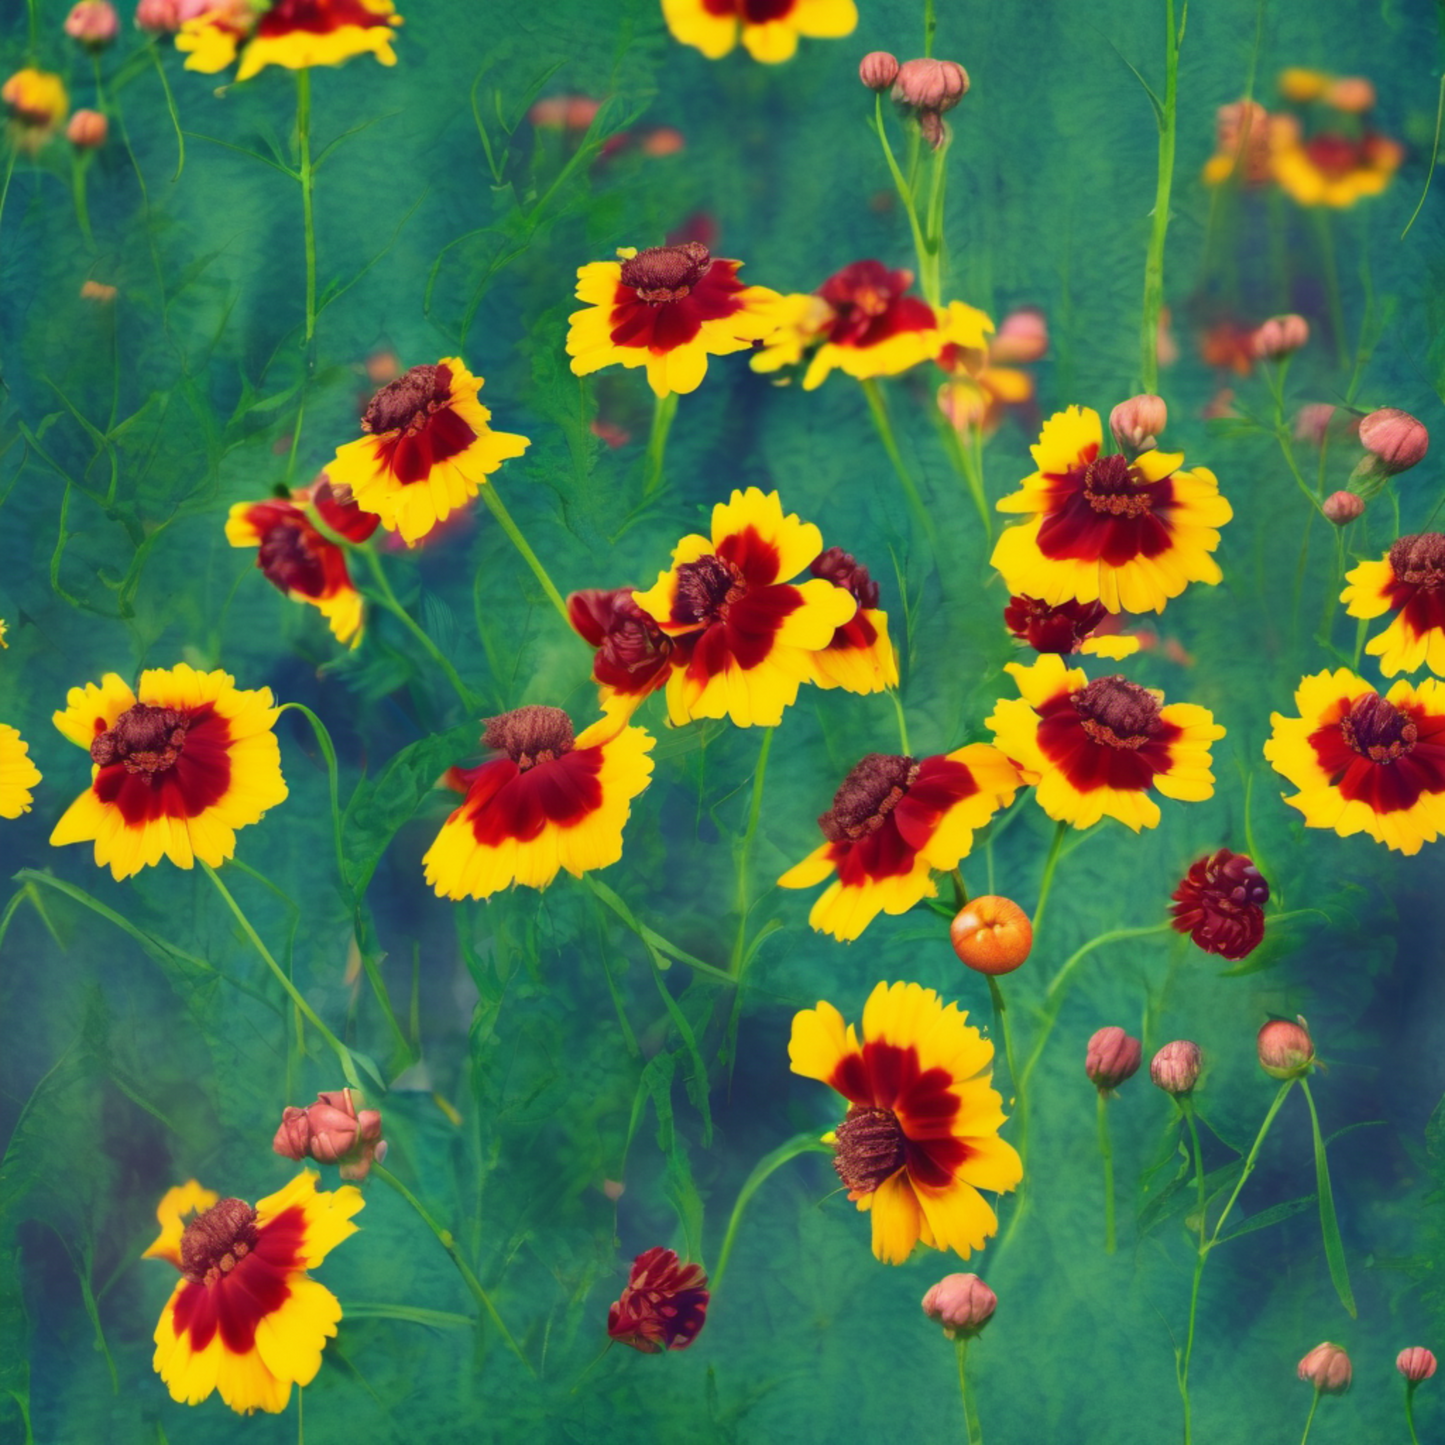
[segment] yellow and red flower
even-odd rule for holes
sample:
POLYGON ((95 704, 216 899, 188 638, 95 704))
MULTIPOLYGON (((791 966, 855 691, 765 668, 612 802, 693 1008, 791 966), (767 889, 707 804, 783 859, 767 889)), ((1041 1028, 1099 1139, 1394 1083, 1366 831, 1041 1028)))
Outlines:
POLYGON ((1020 366, 1040 360, 1047 352, 1048 334, 1045 316, 1037 308, 1025 307, 1005 317, 993 339, 976 348, 951 341, 944 345, 934 362, 952 378, 940 387, 937 398, 940 411, 961 434, 975 428, 989 436, 997 429, 1008 407, 1027 408, 1035 396, 1035 377, 1020 366))
POLYGON ((18 147, 33 154, 57 131, 66 118, 69 107, 69 96, 61 77, 53 73, 27 67, 11 75, 0 89, 0 98, 7 108, 11 122, 11 135, 18 147))
POLYGON ((880 912, 903 914, 925 898, 937 895, 932 872, 955 868, 971 849, 974 831, 984 826, 1000 808, 1010 805, 1020 784, 1018 771, 995 747, 975 742, 947 755, 919 758, 869 753, 850 771, 818 824, 827 841, 777 881, 784 888, 807 888, 833 878, 810 911, 810 926, 846 942, 856 939, 880 912))
POLYGON ((1226 735, 1207 709, 1193 704, 1163 704, 1162 695, 1115 675, 1089 682, 1082 669, 1068 669, 1060 656, 1046 653, 1032 665, 1008 664, 1022 695, 1019 699, 1000 699, 987 723, 1001 752, 1018 767, 1025 781, 1036 785, 1036 799, 1049 817, 1082 829, 1111 816, 1136 832, 1159 825, 1160 812, 1150 790, 1181 801, 1203 801, 1214 793, 1210 744, 1226 735))
POLYGON ((810 565, 810 572, 849 592, 858 605, 853 617, 837 629, 827 646, 813 654, 813 682, 825 689, 839 688, 858 694, 874 693, 898 686, 899 678, 896 653, 888 637, 886 612, 879 608, 880 585, 869 577, 869 569, 838 547, 827 548, 810 565))
POLYGON ((478 494, 480 485, 508 459, 520 456, 531 443, 524 436, 490 430, 490 411, 476 399, 484 379, 472 375, 458 358, 445 358, 436 364, 415 366, 374 393, 361 422, 365 437, 341 446, 326 471, 333 487, 350 496, 363 511, 376 514, 387 531, 398 532, 410 547, 478 494))
POLYGON ((1392 624, 1367 644, 1365 652, 1380 658, 1380 669, 1388 677, 1402 672, 1413 673, 1425 665, 1435 675, 1445 677, 1445 534, 1428 532, 1399 538, 1382 560, 1361 562, 1345 576, 1348 584, 1340 595, 1350 616, 1368 620, 1390 612, 1395 614, 1392 624))
POLYGON ((1272 714, 1273 733, 1264 746, 1265 758, 1300 792, 1284 800, 1303 814, 1306 827, 1329 828, 1345 838, 1361 831, 1390 848, 1411 856, 1445 829, 1445 685, 1431 678, 1416 686, 1401 679, 1384 696, 1347 668, 1303 677, 1295 696, 1300 718, 1272 714))
POLYGON ((365 1205, 361 1193, 349 1184, 334 1192, 316 1190, 316 1175, 305 1171, 284 1188, 252 1206, 235 1198, 222 1199, 193 1180, 167 1192, 156 1212, 162 1233, 144 1255, 167 1260, 182 1273, 156 1326, 153 1365, 177 1402, 196 1405, 218 1390, 224 1402, 238 1413, 280 1413, 287 1405, 292 1385, 307 1386, 318 1372, 326 1339, 334 1336, 343 1311, 335 1296, 306 1273, 357 1229, 351 1218, 365 1205))
POLYGON ((1404 146, 1389 137, 1367 131, 1357 138, 1330 131, 1316 133, 1306 141, 1292 116, 1271 130, 1271 167, 1274 178, 1283 191, 1303 207, 1348 208, 1363 198, 1380 194, 1387 188, 1404 159, 1404 146))
POLYGON ((771 309, 780 298, 768 288, 743 285, 737 277, 742 262, 714 258, 703 242, 691 242, 618 252, 620 261, 590 263, 579 268, 576 297, 587 306, 571 315, 566 347, 574 374, 587 375, 614 363, 630 369, 646 366, 649 385, 657 397, 693 392, 705 379, 708 355, 721 356, 748 349, 775 326, 771 309))
POLYGON ((684 537, 673 551, 672 565, 649 591, 634 592, 634 600, 663 633, 688 646, 685 664, 671 668, 665 694, 674 725, 700 718, 730 717, 737 726, 775 726, 796 698, 799 686, 815 676, 814 658, 857 613, 858 603, 850 591, 818 576, 797 584, 786 581, 808 567, 823 549, 820 530, 792 514, 784 515, 778 494, 750 488, 713 507, 711 538, 695 534, 684 537))
POLYGON ((641 727, 622 726, 615 718, 604 718, 574 738, 572 723, 563 709, 532 705, 486 720, 482 744, 504 754, 460 776, 466 787, 466 799, 449 817, 423 860, 426 880, 440 897, 481 899, 513 884, 544 889, 563 868, 576 877, 619 861, 631 800, 645 790, 651 778, 653 738, 641 727))
POLYGON ((358 543, 365 541, 380 523, 375 515, 362 512, 354 502, 341 503, 327 479, 312 488, 294 494, 290 499, 278 497, 232 505, 224 533, 231 547, 257 547, 257 565, 269 582, 289 598, 318 607, 338 641, 356 647, 361 641, 364 611, 362 597, 351 582, 344 550, 325 536, 310 521, 306 508, 312 504, 329 530, 358 543))
POLYGON ((369 53, 385 66, 396 65, 392 31, 403 23, 391 0, 275 0, 259 6, 248 0, 219 0, 203 14, 184 22, 176 38, 176 48, 187 55, 184 68, 210 75, 225 69, 241 54, 236 81, 245 81, 270 64, 295 70, 339 65, 354 57, 369 53))
POLYGON ((274 726, 279 715, 270 689, 240 690, 223 670, 201 673, 182 663, 175 668, 146 670, 135 692, 117 674, 106 674, 101 683, 69 690, 66 709, 53 714, 55 725, 69 740, 88 750, 93 762, 91 785, 62 816, 49 838, 54 846, 93 841, 96 866, 109 866, 117 881, 169 857, 178 867, 190 869, 197 858, 215 868, 234 855, 236 829, 256 822, 288 796, 274 726))
POLYGON ((945 1006, 933 990, 902 982, 876 985, 864 1008, 861 1045, 853 1027, 826 1000, 794 1016, 789 1051, 792 1072, 826 1083, 849 1102, 845 1118, 833 1135, 834 1167, 858 1210, 871 1213, 873 1253, 886 1264, 904 1264, 917 1243, 966 1258, 997 1231, 997 1217, 980 1191, 1001 1193, 1013 1190, 1022 1179, 1022 1162, 1012 1146, 997 1136, 1004 1120, 1000 1097, 991 1084, 992 1047, 954 1003, 945 1006))
POLYGON ((567 598, 569 618, 574 628, 595 651, 592 676, 599 685, 600 703, 604 714, 625 722, 649 694, 665 686, 671 669, 684 663, 691 652, 686 640, 674 641, 633 600, 636 588, 624 587, 610 590, 588 589, 573 593, 567 598))
POLYGON ((1033 520, 1004 530, 990 559, 1012 593, 1038 598, 1049 604, 1101 601, 1110 612, 1160 611, 1191 582, 1218 583, 1222 575, 1211 554, 1219 544, 1219 528, 1234 515, 1211 470, 1182 470, 1183 455, 1147 450, 1131 461, 1119 454, 1101 456, 1102 430, 1097 412, 1072 406, 1048 419, 1032 452, 1038 471, 1023 479, 1021 491, 998 501, 998 511, 1033 513, 1033 520))
POLYGON ((838 38, 851 34, 857 26, 858 16, 855 0, 662 0, 663 16, 675 40, 698 49, 709 59, 718 59, 731 52, 740 39, 754 60, 777 64, 791 59, 796 50, 799 37, 838 38))
POLYGON ((41 775, 28 755, 28 746, 14 727, 0 723, 0 818, 14 819, 30 811, 33 800, 31 789, 42 781, 41 775))

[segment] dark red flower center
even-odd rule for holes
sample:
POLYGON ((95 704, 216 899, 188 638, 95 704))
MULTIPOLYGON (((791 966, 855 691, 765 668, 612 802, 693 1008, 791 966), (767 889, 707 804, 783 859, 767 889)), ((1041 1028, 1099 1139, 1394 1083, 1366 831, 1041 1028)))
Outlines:
POLYGON ((92 742, 90 750, 93 761, 102 769, 120 762, 130 774, 145 774, 154 777, 172 770, 182 754, 192 719, 188 714, 174 709, 136 704, 122 714, 110 728, 98 734, 92 742))
POLYGON ((1070 700, 1086 733, 1096 742, 1116 749, 1137 750, 1145 746, 1159 726, 1160 704, 1157 698, 1145 688, 1117 675, 1096 680, 1071 696, 1070 700))
POLYGON ((1346 744, 1357 753, 1377 763, 1389 764, 1409 754, 1418 741, 1418 727, 1410 716, 1376 693, 1369 693, 1358 698, 1340 721, 1340 730, 1346 744))
POLYGON ((420 365, 411 368, 403 375, 380 389, 371 399, 361 423, 364 432, 383 433, 401 430, 413 435, 423 429, 431 416, 450 402, 451 368, 435 365, 420 365))
POLYGON ((679 623, 710 624, 727 620, 730 607, 747 595, 747 585, 742 569, 714 555, 709 555, 691 563, 683 564, 678 570, 672 616, 679 623))
POLYGON ((850 1108, 844 1122, 836 1130, 834 1167, 841 1181, 851 1192, 873 1193, 905 1164, 907 1156, 906 1136, 895 1113, 891 1109, 856 1105, 850 1108))
POLYGON ((1333 133, 1322 133, 1309 140, 1305 147, 1306 154, 1316 168, 1331 177, 1341 177, 1356 169, 1363 159, 1362 148, 1346 137, 1333 133))
POLYGON ((819 817, 818 824, 827 839, 833 843, 854 841, 881 828, 888 816, 903 798, 918 775, 920 766, 912 757, 876 754, 866 755, 849 773, 835 795, 832 808, 819 817))
POLYGON ((231 1270, 256 1247, 259 1236, 256 1226, 257 1213, 254 1208, 240 1199, 226 1198, 197 1216, 185 1229, 180 1246, 182 1271, 186 1279, 196 1284, 213 1285, 231 1270))
POLYGON ((683 300, 710 269, 712 260, 709 248, 701 242, 691 241, 680 244, 647 248, 621 263, 621 284, 633 289, 640 300, 651 304, 683 300))
POLYGON ((736 16, 747 24, 759 25, 784 18, 794 10, 798 0, 703 0, 704 9, 710 14, 718 16, 736 16))
POLYGON ((1113 454, 1099 458, 1087 465, 1084 477, 1084 495, 1090 507, 1097 513, 1120 517, 1136 518, 1151 511, 1151 497, 1123 455, 1113 454))
POLYGON ((258 566, 272 583, 283 590, 295 591, 309 597, 319 597, 326 591, 325 565, 310 544, 315 531, 301 516, 282 516, 272 525, 261 539, 258 558, 258 566))
POLYGON ((810 564, 811 575, 827 580, 851 593, 861 608, 877 608, 880 597, 879 583, 870 579, 869 569, 839 547, 829 547, 810 564))
POLYGON ((1429 532, 1401 537, 1389 550, 1389 563, 1397 580, 1410 585, 1433 590, 1445 583, 1445 534, 1429 532))
POLYGON ((572 722, 564 710, 550 706, 530 705, 486 720, 482 743, 486 747, 505 751, 523 772, 540 764, 550 762, 571 752, 575 742, 572 722))

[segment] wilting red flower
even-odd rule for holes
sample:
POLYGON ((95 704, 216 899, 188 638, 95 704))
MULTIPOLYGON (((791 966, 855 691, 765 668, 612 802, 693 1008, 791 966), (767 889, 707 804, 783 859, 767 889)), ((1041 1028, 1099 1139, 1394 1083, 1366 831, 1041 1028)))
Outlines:
POLYGON ((694 1341, 704 1324, 710 1296, 707 1286, 707 1276, 701 1265, 681 1262, 675 1251, 656 1246, 637 1256, 619 1300, 610 1307, 607 1330, 610 1338, 645 1353, 658 1353, 671 1349, 685 1349, 694 1341))
POLYGON ((1083 603, 1072 599, 1053 607, 1040 599, 1027 596, 1012 596, 1004 610, 1004 621, 1010 632, 1037 652, 1067 655, 1079 652, 1118 660, 1137 651, 1140 645, 1138 637, 1115 634, 1095 636, 1096 631, 1110 614, 1102 602, 1083 603))
POLYGON ((1258 946, 1264 935, 1263 904, 1269 900, 1269 887, 1250 858, 1222 847, 1218 852, 1195 862, 1172 895, 1175 930, 1190 934, 1197 947, 1230 960, 1242 959, 1258 946))
POLYGON ((587 589, 573 593, 568 598, 569 617, 574 628, 596 652, 592 675, 599 686, 602 711, 623 721, 650 694, 666 685, 672 666, 684 662, 690 653, 690 639, 672 639, 633 601, 633 586, 609 590, 587 589))

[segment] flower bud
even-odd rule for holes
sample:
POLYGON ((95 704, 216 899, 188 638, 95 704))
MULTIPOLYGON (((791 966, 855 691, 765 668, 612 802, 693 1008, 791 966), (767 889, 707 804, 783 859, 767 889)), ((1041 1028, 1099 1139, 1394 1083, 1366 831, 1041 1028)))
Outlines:
POLYGON ((1376 91, 1372 81, 1363 77, 1340 77, 1332 82, 1325 91, 1323 97, 1325 103, 1341 111, 1352 114, 1359 114, 1373 109, 1376 103, 1376 91))
POLYGON ((932 59, 915 59, 902 63, 898 68, 892 87, 892 98, 898 103, 922 112, 943 113, 955 107, 969 88, 969 78, 964 68, 955 62, 932 59))
POLYGON ((99 49, 109 44, 116 36, 119 26, 118 16, 110 0, 80 0, 71 10, 64 24, 66 34, 92 48, 99 49))
POLYGON ((1319 1394, 1342 1394, 1349 1390, 1352 1376, 1351 1361, 1343 1348, 1330 1342, 1323 1342, 1310 1351, 1298 1364, 1298 1378, 1310 1382, 1319 1394))
POLYGON ((1255 357, 1265 360, 1279 360, 1302 348, 1309 340, 1309 326, 1304 318, 1295 313, 1271 318, 1260 325, 1254 332, 1250 340, 1250 349, 1255 357))
POLYGON ((273 1139, 273 1151, 284 1157, 298 1162, 309 1156, 310 1128, 306 1110, 288 1105, 283 1111, 282 1121, 273 1139))
POLYGON ((1138 453, 1154 447, 1167 422, 1167 407, 1162 398, 1151 394, 1141 394, 1114 406, 1110 416, 1110 427, 1116 443, 1122 448, 1138 453))
POLYGON ((1402 1350, 1396 1359, 1396 1368, 1412 1388, 1436 1373, 1437 1363, 1435 1355, 1428 1349, 1416 1346, 1402 1350))
POLYGON ((890 88, 899 74, 900 66, 895 56, 885 51, 873 51, 864 56, 859 66, 859 78, 866 87, 875 92, 881 92, 890 88))
POLYGON ((950 1339, 975 1337, 993 1316, 998 1302, 995 1293, 976 1275, 969 1273, 955 1273, 947 1276, 929 1289, 921 1301, 923 1313, 943 1327, 945 1335, 950 1339))
POLYGON ((1393 475, 1414 467, 1426 456, 1429 444, 1429 433, 1422 423, 1405 411, 1394 408, 1381 408, 1364 417, 1359 424, 1360 442, 1375 460, 1376 469, 1386 475, 1393 475))
POLYGON ((1295 417, 1294 434, 1295 439, 1317 446, 1323 445, 1336 411, 1335 405, 1324 403, 1311 403, 1301 407, 1295 417))
POLYGON ((1308 1074, 1313 1066, 1315 1057, 1314 1045, 1304 1018, 1299 1015, 1295 1022, 1284 1019, 1271 1019, 1260 1030, 1257 1036, 1257 1053, 1261 1067, 1272 1077, 1283 1080, 1301 1078, 1308 1074))
POLYGON ((1015 365, 1036 362, 1047 353, 1049 337, 1045 313, 1037 307, 1026 306, 1013 311, 1003 319, 996 334, 988 341, 988 362, 994 365, 1015 365))
POLYGON ((984 895, 973 900, 956 915, 950 927, 950 938, 956 954, 967 967, 987 975, 1002 975, 1013 971, 1026 961, 1032 948, 1032 925, 1024 911, 1010 899, 993 895, 984 895))
POLYGON ((67 139, 78 149, 95 149, 104 145, 108 136, 108 121, 105 115, 94 110, 80 109, 73 114, 67 127, 67 139))
POLYGON ((1340 490, 1330 495, 1322 505, 1323 515, 1336 526, 1344 526, 1358 519, 1365 512, 1365 500, 1352 492, 1340 490))
POLYGON ((285 1157, 298 1160, 309 1157, 320 1163, 338 1164, 343 1179, 363 1180, 373 1164, 384 1161, 388 1144, 381 1138, 382 1118, 377 1110, 356 1109, 350 1089, 320 1093, 316 1102, 304 1109, 287 1106, 273 1141, 273 1150, 285 1157))
POLYGON ((1151 1060, 1150 1075, 1155 1085, 1171 1095, 1178 1096, 1190 1093, 1197 1083, 1202 1065, 1202 1054, 1197 1044, 1186 1040, 1177 1040, 1164 1045, 1151 1060))
POLYGON ((1142 1046, 1140 1040, 1130 1037, 1121 1027, 1109 1026, 1095 1032, 1088 1041, 1085 1066, 1086 1075, 1100 1092, 1112 1092, 1137 1072, 1142 1061, 1142 1046))
POLYGON ((180 28, 181 20, 177 0, 139 0, 135 15, 135 23, 138 28, 152 32, 173 32, 180 28))

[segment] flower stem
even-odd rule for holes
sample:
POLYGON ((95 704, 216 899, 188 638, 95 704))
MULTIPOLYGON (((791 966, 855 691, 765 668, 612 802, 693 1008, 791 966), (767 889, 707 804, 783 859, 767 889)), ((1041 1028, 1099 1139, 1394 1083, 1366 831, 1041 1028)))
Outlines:
MULTIPOLYGON (((992 544, 992 524, 978 457, 971 445, 965 445, 963 439, 951 421, 940 417, 945 448, 956 470, 966 483, 979 515, 986 539, 992 544)), ((971 437, 976 438, 978 434, 977 426, 970 424, 971 437)))
POLYGON ((1206 1238, 1206 1197, 1202 1154, 1193 1107, 1188 1095, 1176 1098, 1177 1105, 1188 1126, 1198 1194, 1198 1240, 1190 1303, 1189 1320, 1185 1346, 1177 1366, 1179 1387, 1184 1409, 1184 1445, 1192 1445, 1192 1414, 1188 1380, 1196 1331, 1198 1303, 1203 1270, 1208 1253, 1206 1238))
POLYGON ((1107 1090, 1099 1089, 1097 1095, 1097 1123, 1099 1148, 1103 1165, 1105 1214, 1105 1253, 1112 1255, 1116 1250, 1116 1228, 1113 1154, 1107 1115, 1107 1090))
POLYGON ((736 905, 738 916, 738 928, 729 971, 734 978, 740 978, 746 953, 747 922, 749 909, 748 888, 748 870, 753 842, 759 823, 765 776, 775 729, 770 727, 765 729, 759 756, 753 777, 753 786, 746 828, 737 848, 737 872, 736 905))
POLYGON ((490 1318, 507 1345, 535 1378, 536 1372, 499 1315, 489 1295, 460 1253, 453 1235, 436 1222, 417 1198, 400 1180, 380 1163, 373 1163, 372 1172, 390 1186, 409 1204, 431 1231, 452 1260, 468 1289, 490 1318))
POLYGON ((913 188, 900 169, 888 140, 884 123, 883 100, 881 92, 875 98, 875 127, 887 165, 908 218, 922 277, 925 271, 927 250, 925 235, 918 218, 913 188))
POLYGON ((809 1152, 831 1152, 830 1147, 822 1142, 815 1133, 805 1132, 789 1140, 763 1157, 751 1172, 741 1188, 729 1219, 715 1268, 711 1273, 710 1292, 715 1297, 732 1251, 744 1211, 758 1189, 775 1171, 801 1154, 809 1152))
POLYGON ((931 529, 928 514, 918 487, 903 461, 881 389, 876 379, 868 378, 860 382, 876 429, 902 486, 908 505, 924 537, 928 537, 931 529))
POLYGON ((528 543, 499 496, 494 485, 486 484, 480 489, 483 499, 514 546, 532 571, 552 604, 571 632, 571 625, 566 604, 544 567, 528 543))
POLYGON ((72 186, 77 222, 87 249, 94 251, 95 244, 89 216, 86 188, 86 175, 90 158, 90 152, 77 151, 71 156, 72 170, 72 186))
POLYGON ((355 549, 363 554, 378 589, 380 604, 403 624, 448 678, 467 712, 473 711, 475 703, 471 693, 452 664, 435 642, 400 603, 387 577, 379 555, 372 546, 362 546, 355 549))
POLYGON ((1164 295, 1164 256, 1169 217, 1176 137, 1178 68, 1182 29, 1176 29, 1175 0, 1166 0, 1166 72, 1165 93, 1158 121, 1159 143, 1156 194, 1151 234, 1146 259, 1141 337, 1143 391, 1154 394, 1158 388, 1158 330, 1164 295))
POLYGON ((900 696, 897 688, 891 688, 889 694, 896 712, 902 753, 906 756, 911 754, 906 718, 900 696))
POLYGON ((1405 1412, 1412 1445, 1420 1445, 1414 1421, 1413 1406, 1413 1397, 1417 1382, 1407 1382, 1405 1394, 1405 1412))
POLYGON ((969 1340, 961 1335, 955 1341, 958 1375, 961 1399, 964 1412, 968 1445, 982 1445, 982 1435, 973 1398, 968 1389, 966 1377, 966 1357, 969 1340))
POLYGON ((1320 1392, 1316 1389, 1301 1441, 1301 1445, 1307 1445, 1311 1427, 1320 1399, 1320 1392))
POLYGON ((1066 821, 1058 821, 1055 832, 1045 864, 1040 886, 1039 894, 1032 920, 1034 945, 1036 948, 1045 907, 1049 896, 1063 841, 1069 826, 1066 821))
POLYGON ((995 1029, 1002 1041, 1005 1059, 1009 1072, 1010 1086, 1014 1094, 1015 1114, 1020 1134, 1024 1132, 1026 1121, 1026 1111, 1019 1073, 1016 1066, 1008 1022, 1007 1006, 996 978, 992 975, 987 975, 995 1029))
POLYGON ((920 257, 920 289, 931 306, 941 309, 944 248, 943 214, 946 189, 946 161, 950 142, 946 137, 940 146, 929 153, 930 189, 923 234, 925 248, 920 257))
POLYGON ((1243 1170, 1215 1225, 1206 1247, 1206 1252, 1213 1249, 1220 1241, 1220 1234, 1227 1219, 1244 1186, 1254 1169, 1264 1141, 1273 1122, 1294 1084, 1295 1080, 1286 1080, 1282 1084, 1262 1123, 1255 1140, 1246 1158, 1243 1170))
POLYGON ((644 501, 650 500, 662 486, 665 449, 678 404, 677 394, 670 392, 664 396, 656 398, 647 450, 643 494, 644 501))
POLYGON ((311 95, 309 69, 297 69, 297 130, 299 161, 298 176, 302 193, 305 251, 305 341, 308 347, 314 335, 316 315, 316 251, 313 206, 314 174, 310 144, 311 95))
POLYGON ((931 57, 937 28, 937 19, 935 7, 935 0, 925 0, 924 7, 924 46, 923 53, 925 58, 931 57))

